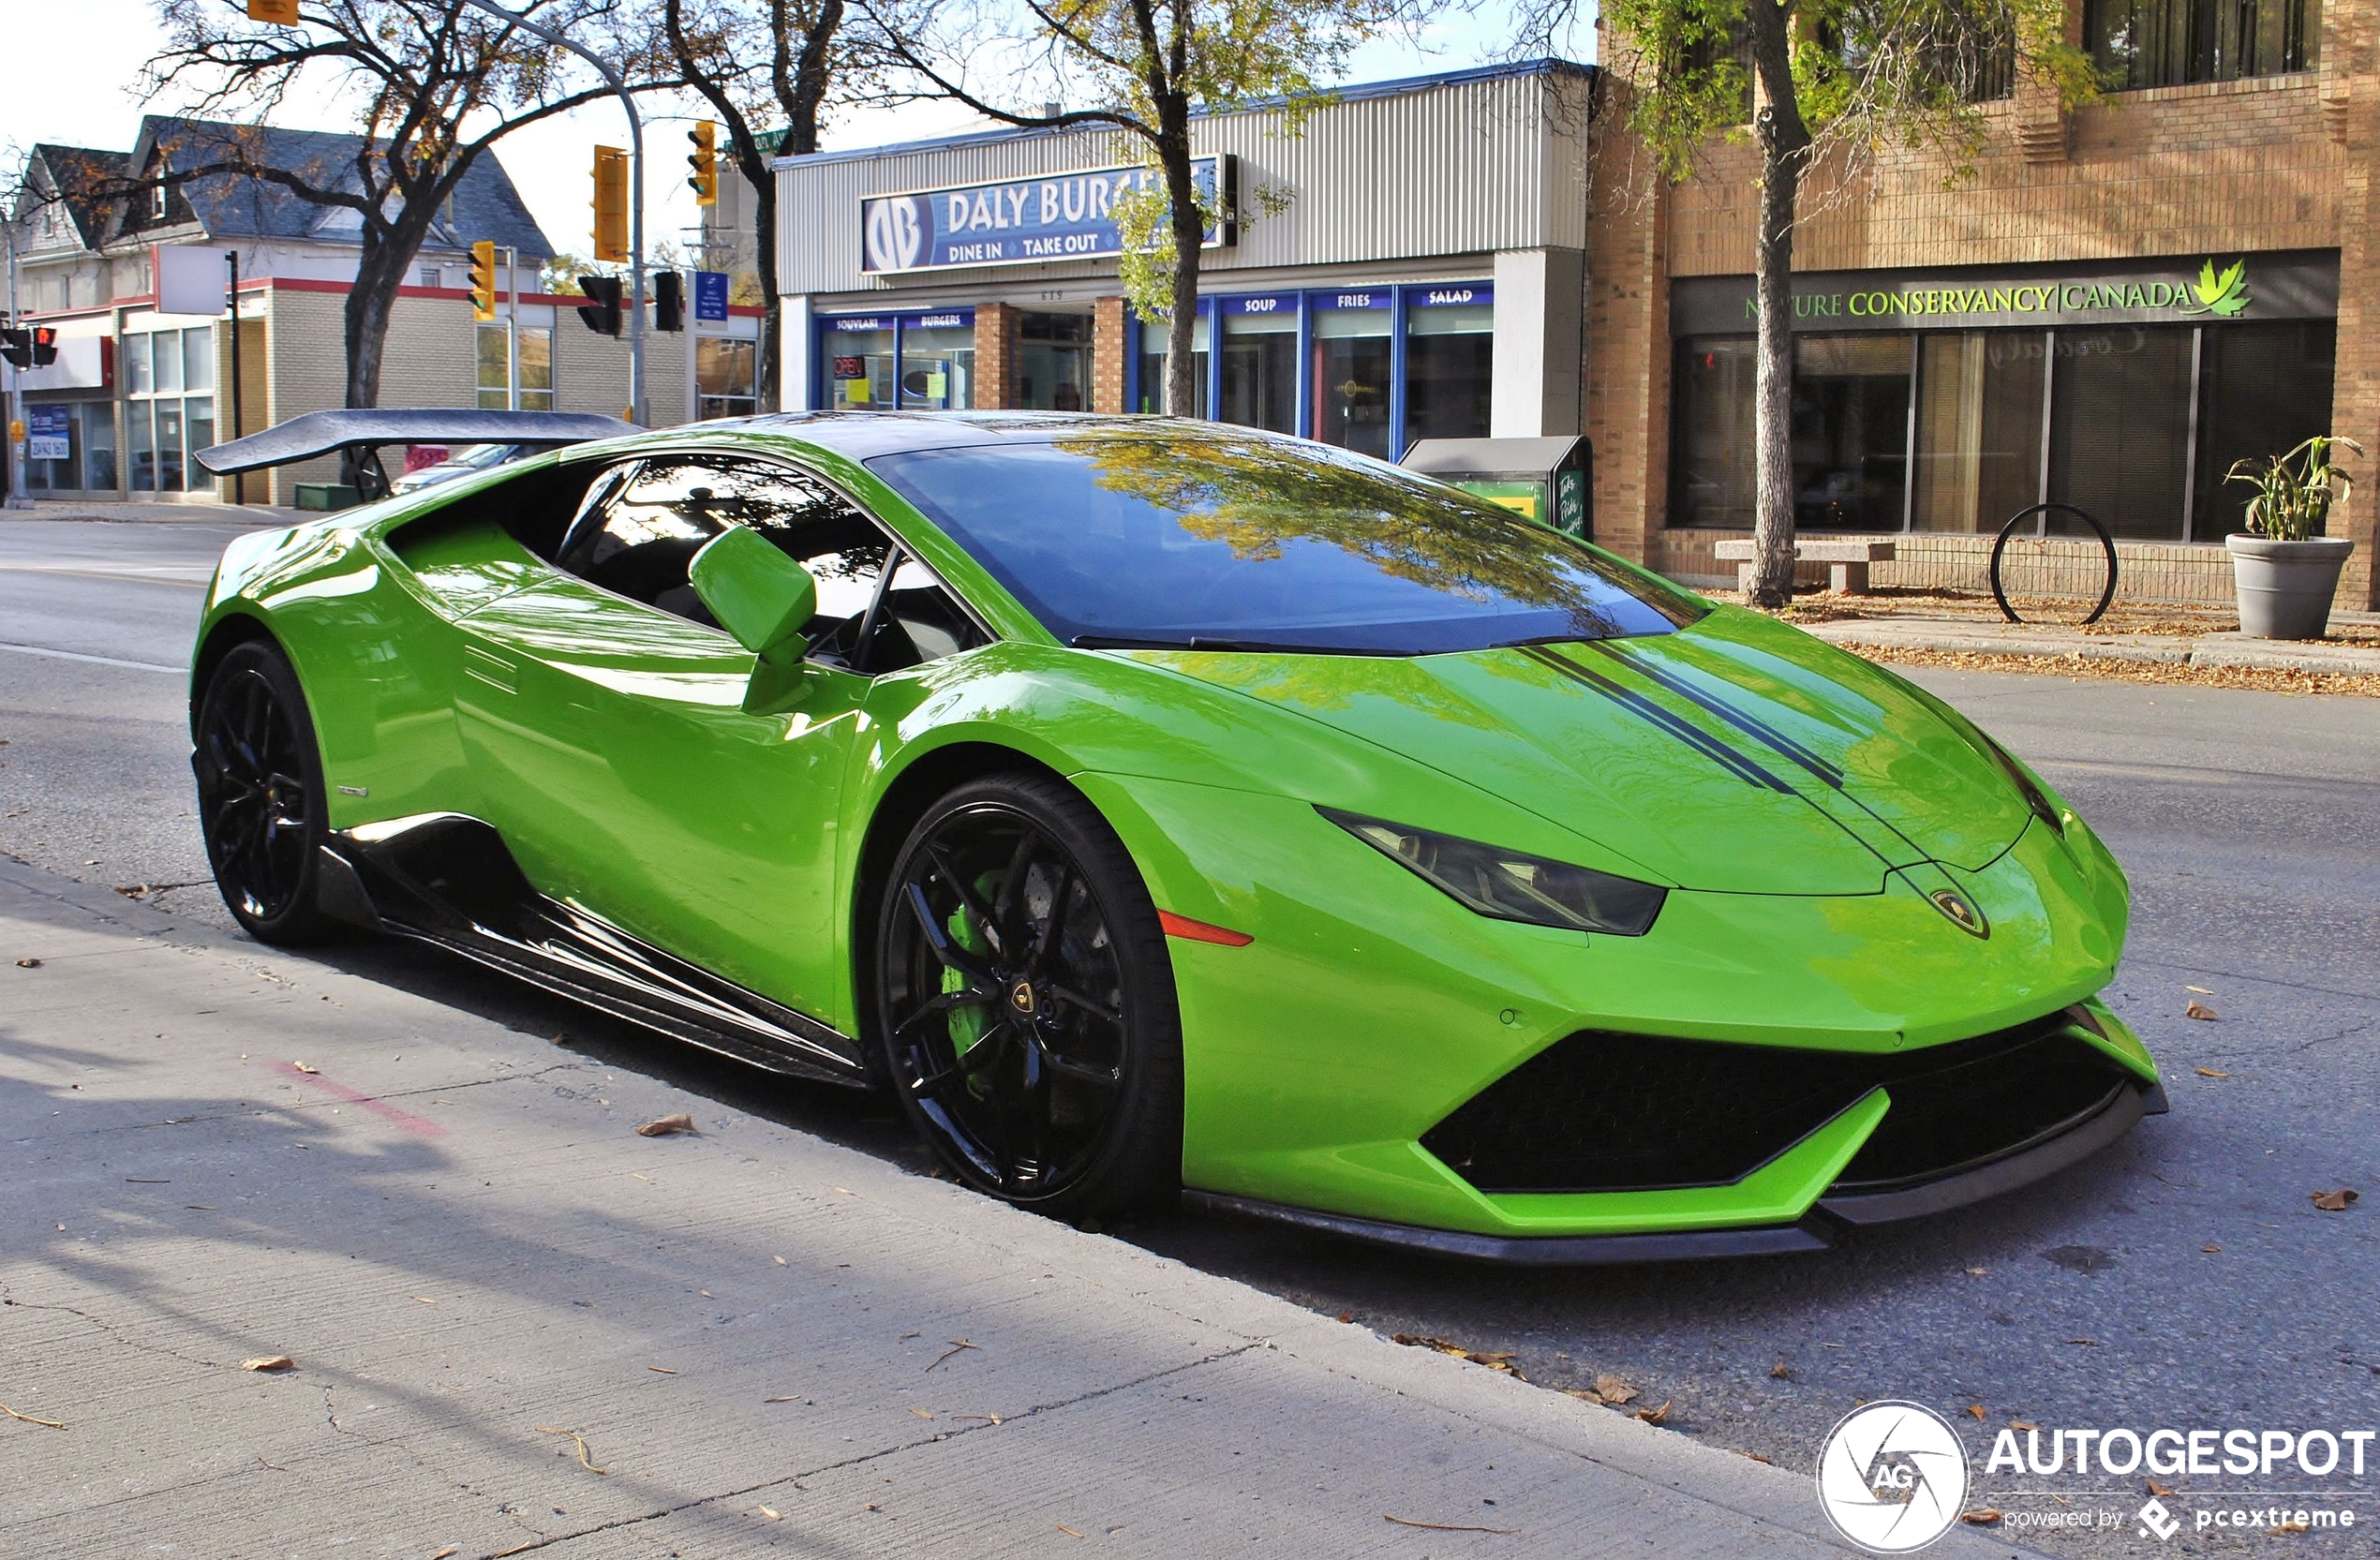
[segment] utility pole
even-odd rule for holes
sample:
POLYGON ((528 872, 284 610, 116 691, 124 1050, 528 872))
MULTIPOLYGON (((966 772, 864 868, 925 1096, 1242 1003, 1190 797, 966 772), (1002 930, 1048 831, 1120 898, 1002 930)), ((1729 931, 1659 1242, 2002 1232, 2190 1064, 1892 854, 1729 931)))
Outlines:
POLYGON ((520 303, 517 272, 517 248, 508 245, 505 249, 510 305, 507 322, 508 386, 508 409, 518 410, 521 407, 521 384, 519 342, 520 303))
MULTIPOLYGON (((19 433, 23 418, 22 370, 10 363, 7 367, 7 428, 8 450, 10 479, 6 507, 12 510, 28 510, 36 507, 26 491, 25 442, 19 433)), ((14 328, 20 319, 18 297, 17 214, 11 209, 6 226, 7 243, 7 321, 14 328)))
POLYGON ((619 98, 628 118, 631 134, 631 248, 632 280, 629 328, 630 362, 630 421, 649 426, 646 396, 645 347, 647 295, 644 234, 644 148, 641 117, 622 74, 610 61, 554 29, 487 0, 469 0, 475 8, 525 30, 575 54, 594 67, 619 98))

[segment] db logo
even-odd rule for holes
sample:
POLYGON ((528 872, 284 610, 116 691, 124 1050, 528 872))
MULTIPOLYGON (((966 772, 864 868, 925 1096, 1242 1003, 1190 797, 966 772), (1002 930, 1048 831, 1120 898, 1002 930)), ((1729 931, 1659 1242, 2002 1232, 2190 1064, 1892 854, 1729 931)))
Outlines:
POLYGON ((865 213, 864 236, 868 271, 894 271, 911 269, 917 265, 925 236, 926 214, 923 201, 913 196, 870 201, 865 213))
POLYGON ((1963 1446, 1949 1422, 1921 1404, 1884 1401, 1861 1407, 1837 1424, 1822 1447, 1816 1478, 1821 1503, 1834 1527, 1853 1544, 1879 1554, 1907 1553, 1930 1544, 1956 1523, 1968 1491, 1968 1463, 1963 1446))

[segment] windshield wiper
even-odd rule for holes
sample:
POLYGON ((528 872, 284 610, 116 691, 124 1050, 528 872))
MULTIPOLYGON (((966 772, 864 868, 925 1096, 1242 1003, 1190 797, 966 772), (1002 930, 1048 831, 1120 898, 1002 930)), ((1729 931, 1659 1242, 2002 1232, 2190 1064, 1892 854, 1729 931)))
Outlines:
POLYGON ((1183 637, 1157 638, 1078 634, 1069 642, 1073 647, 1088 649, 1143 649, 1394 657, 1407 653, 1385 648, 1222 638, 1196 634, 1183 637))

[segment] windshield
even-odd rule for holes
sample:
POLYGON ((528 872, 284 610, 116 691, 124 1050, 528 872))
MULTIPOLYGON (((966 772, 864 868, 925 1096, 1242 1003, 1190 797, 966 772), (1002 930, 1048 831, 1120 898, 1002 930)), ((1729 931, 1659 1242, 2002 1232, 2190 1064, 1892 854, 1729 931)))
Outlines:
POLYGON ((1397 655, 1461 651, 1540 641, 1599 639, 1669 632, 1708 610, 1699 600, 1589 547, 1448 486, 1361 457, 1245 430, 1191 434, 1099 431, 1048 441, 891 453, 866 463, 967 550, 1062 642, 1085 647, 1241 648, 1397 655))

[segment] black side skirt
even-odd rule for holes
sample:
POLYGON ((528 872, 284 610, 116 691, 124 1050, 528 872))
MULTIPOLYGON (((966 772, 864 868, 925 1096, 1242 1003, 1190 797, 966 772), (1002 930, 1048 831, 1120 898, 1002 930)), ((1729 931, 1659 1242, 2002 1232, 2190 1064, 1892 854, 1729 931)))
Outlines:
POLYGON ((320 898, 324 912, 364 927, 434 943, 573 1000, 671 1036, 779 1073, 862 1087, 870 1083, 857 1042, 827 1025, 692 965, 594 916, 540 894, 529 884, 494 826, 462 814, 424 814, 333 834, 323 848, 320 898))
POLYGON ((2074 1165, 2123 1136, 2145 1114, 2163 1113, 2166 1104, 2160 1085, 2137 1085, 2120 1090, 2099 1111, 2058 1136, 2023 1151, 1923 1184, 1886 1192, 1823 1196, 1796 1223, 1718 1229, 1576 1237, 1506 1237, 1435 1229, 1302 1209, 1233 1196, 1187 1189, 1183 1204, 1197 1211, 1260 1218, 1324 1233, 1459 1258, 1522 1266, 1584 1266, 1763 1255, 1828 1248, 1851 1226, 1876 1225, 1945 1211, 2013 1191, 2074 1165))

